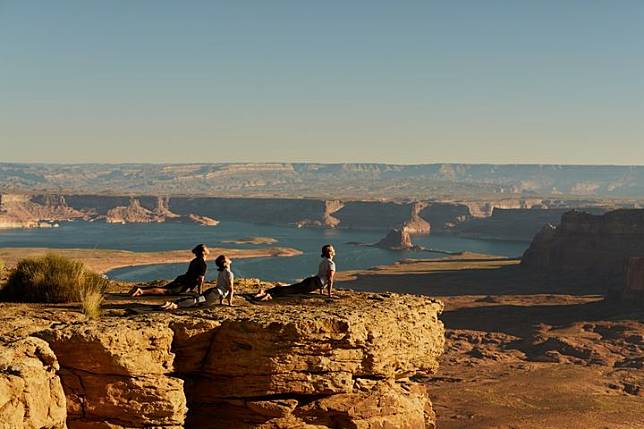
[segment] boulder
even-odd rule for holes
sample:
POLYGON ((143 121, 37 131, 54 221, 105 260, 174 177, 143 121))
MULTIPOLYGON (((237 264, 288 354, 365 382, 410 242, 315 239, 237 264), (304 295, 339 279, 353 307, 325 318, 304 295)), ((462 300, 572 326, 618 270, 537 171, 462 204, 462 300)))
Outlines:
POLYGON ((61 381, 57 374, 59 367, 56 357, 46 342, 40 339, 32 337, 17 339, 9 339, 5 337, 0 339, 0 429, 66 429, 66 402, 61 381))

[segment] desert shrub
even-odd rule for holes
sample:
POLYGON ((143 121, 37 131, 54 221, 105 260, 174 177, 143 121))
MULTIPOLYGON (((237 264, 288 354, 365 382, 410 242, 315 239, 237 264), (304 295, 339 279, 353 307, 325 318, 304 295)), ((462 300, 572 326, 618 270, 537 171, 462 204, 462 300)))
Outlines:
POLYGON ((23 259, 19 261, 15 269, 10 275, 6 285, 2 292, 3 298, 14 301, 27 302, 62 303, 81 301, 82 296, 88 296, 93 292, 102 295, 108 284, 107 280, 98 274, 87 269, 82 262, 69 259, 59 255, 51 253, 41 257, 23 259))

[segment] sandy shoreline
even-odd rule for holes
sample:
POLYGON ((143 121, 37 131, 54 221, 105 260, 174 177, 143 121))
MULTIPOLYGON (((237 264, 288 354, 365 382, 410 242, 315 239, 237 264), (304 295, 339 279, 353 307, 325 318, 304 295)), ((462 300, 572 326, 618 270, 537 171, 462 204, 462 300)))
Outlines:
MULTIPOLYGON (((100 273, 105 273, 115 269, 143 265, 189 262, 193 257, 189 249, 181 250, 150 252, 138 252, 122 250, 102 249, 69 249, 47 248, 0 248, 0 258, 7 267, 15 266, 21 258, 40 256, 52 252, 74 259, 81 260, 91 269, 100 273)), ((249 249, 211 248, 211 257, 207 260, 212 261, 220 254, 224 253, 230 257, 239 259, 263 257, 286 257, 300 255, 301 251, 293 248, 279 247, 249 249)))

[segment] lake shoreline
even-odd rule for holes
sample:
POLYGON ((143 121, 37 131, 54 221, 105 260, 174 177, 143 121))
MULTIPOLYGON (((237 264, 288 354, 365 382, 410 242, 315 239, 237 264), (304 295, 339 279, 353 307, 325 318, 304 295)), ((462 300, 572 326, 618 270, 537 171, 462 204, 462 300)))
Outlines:
MULTIPOLYGON (((54 253, 84 262, 91 269, 102 274, 109 272, 116 269, 140 266, 161 264, 188 263, 193 257, 189 249, 151 252, 142 252, 114 249, 51 248, 41 247, 36 248, 28 247, 6 247, 0 249, 0 258, 8 268, 15 266, 20 259, 40 256, 50 253, 54 253)), ((232 258, 241 259, 271 257, 288 257, 301 255, 303 252, 297 249, 285 247, 272 247, 270 248, 248 249, 222 248, 210 248, 212 257, 207 260, 212 263, 219 254, 226 254, 232 258)))

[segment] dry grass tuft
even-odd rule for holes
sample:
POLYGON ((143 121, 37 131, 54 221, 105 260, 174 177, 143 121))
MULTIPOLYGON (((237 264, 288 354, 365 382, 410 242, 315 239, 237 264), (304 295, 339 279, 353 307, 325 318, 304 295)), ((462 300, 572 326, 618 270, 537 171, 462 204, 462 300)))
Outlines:
POLYGON ((90 288, 83 288, 80 293, 81 309, 86 318, 92 320, 99 319, 101 315, 101 308, 104 298, 103 292, 104 291, 90 288))
MULTIPOLYGON (((41 257, 23 259, 19 261, 16 268, 11 274, 2 292, 3 299, 21 302, 63 303, 84 301, 83 296, 89 297, 93 295, 102 295, 108 285, 108 281, 98 274, 87 269, 82 262, 69 259, 56 254, 51 253, 41 257)), ((96 300, 95 296, 90 299, 96 300)))

